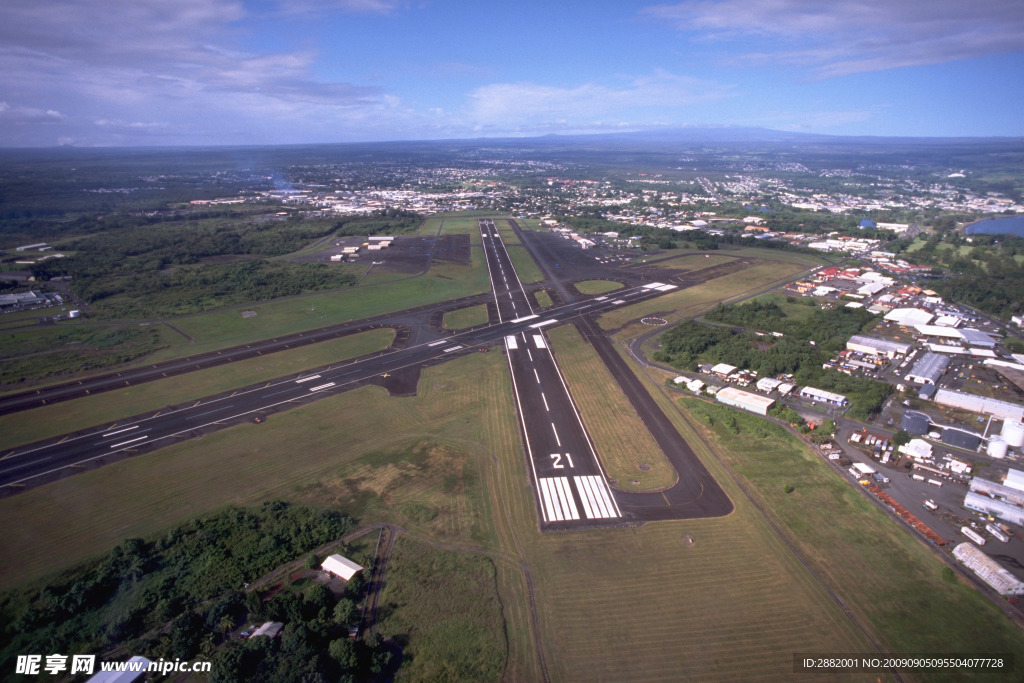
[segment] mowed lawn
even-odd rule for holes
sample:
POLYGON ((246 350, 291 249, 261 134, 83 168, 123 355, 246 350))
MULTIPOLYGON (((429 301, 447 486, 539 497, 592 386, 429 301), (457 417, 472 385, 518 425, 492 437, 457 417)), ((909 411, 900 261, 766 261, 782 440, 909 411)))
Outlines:
POLYGON ((627 398, 622 392, 592 346, 586 343, 577 329, 569 324, 547 331, 559 365, 608 476, 617 488, 632 491, 652 490, 672 486, 678 478, 675 471, 627 398))
POLYGON ((670 320, 694 316, 723 301, 783 283, 804 269, 802 265, 777 261, 770 261, 755 264, 741 271, 709 280, 689 288, 674 290, 667 294, 629 306, 616 309, 602 315, 598 322, 603 330, 615 330, 634 319, 657 314, 670 320))
POLYGON ((443 320, 443 324, 446 329, 453 330, 461 330, 488 323, 488 314, 486 305, 477 305, 452 311, 444 314, 443 320))
POLYGON ((309 369, 328 365, 388 348, 394 339, 394 329, 380 328, 336 339, 278 352, 221 366, 149 382, 130 387, 20 412, 0 416, 0 448, 7 448, 122 419, 126 417, 213 395, 309 369))

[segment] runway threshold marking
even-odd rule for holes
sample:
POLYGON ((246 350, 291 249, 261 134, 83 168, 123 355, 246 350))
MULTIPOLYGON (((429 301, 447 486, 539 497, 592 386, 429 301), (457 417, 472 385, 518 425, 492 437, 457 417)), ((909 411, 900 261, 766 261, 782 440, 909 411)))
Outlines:
POLYGON ((587 517, 592 519, 603 518, 613 518, 622 516, 616 504, 602 477, 595 475, 579 476, 574 477, 577 489, 581 493, 581 497, 587 517))
POLYGON ((572 496, 567 477, 550 477, 539 479, 541 494, 547 519, 544 521, 557 521, 576 520, 580 519, 578 510, 572 496))
POLYGON ((534 334, 533 338, 536 348, 541 349, 547 348, 545 342, 543 335, 539 334, 534 334))
POLYGON ((516 339, 514 335, 510 335, 505 337, 506 343, 508 350, 514 350, 518 349, 518 345, 516 339))

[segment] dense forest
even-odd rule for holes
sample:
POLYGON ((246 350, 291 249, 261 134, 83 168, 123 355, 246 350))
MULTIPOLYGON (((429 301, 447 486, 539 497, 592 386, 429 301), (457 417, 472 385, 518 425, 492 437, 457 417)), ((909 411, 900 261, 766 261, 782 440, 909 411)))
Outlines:
POLYGON ((760 377, 772 377, 791 373, 798 385, 808 385, 846 395, 852 404, 848 416, 862 420, 879 408, 892 389, 887 384, 864 378, 854 377, 821 366, 844 347, 847 339, 874 324, 875 316, 863 309, 835 308, 814 310, 799 319, 788 317, 776 303, 754 301, 740 305, 720 305, 705 316, 707 320, 723 323, 721 327, 687 320, 660 336, 662 348, 653 355, 656 361, 668 363, 677 368, 693 371, 702 363, 725 363, 756 371, 760 377), (765 333, 780 332, 781 338, 765 333))
POLYGON ((184 523, 162 535, 147 539, 128 539, 101 558, 52 578, 48 583, 0 595, 0 622, 4 644, 0 652, 0 670, 13 671, 16 654, 34 653, 97 654, 101 660, 127 659, 126 653, 144 652, 149 659, 213 659, 212 681, 293 681, 366 679, 382 668, 390 656, 377 639, 358 644, 348 639, 348 625, 354 622, 364 583, 360 577, 349 582, 345 595, 336 598, 325 586, 315 583, 293 590, 285 588, 270 596, 245 587, 270 571, 352 531, 353 520, 334 511, 270 501, 256 508, 231 508, 184 523), (257 638, 242 642, 229 639, 228 634, 248 622, 266 620, 281 620, 287 624, 280 638, 257 638))

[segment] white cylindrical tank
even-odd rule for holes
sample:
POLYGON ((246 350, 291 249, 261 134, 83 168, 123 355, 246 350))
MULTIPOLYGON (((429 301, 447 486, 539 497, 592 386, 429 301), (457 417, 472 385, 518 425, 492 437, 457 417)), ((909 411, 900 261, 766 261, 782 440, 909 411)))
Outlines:
POLYGON ((987 450, 987 454, 991 457, 1001 459, 1005 458, 1007 454, 1008 446, 1007 442, 998 437, 996 437, 989 440, 987 450))
POLYGON ((1024 424, 1018 421, 1012 420, 1005 420, 1002 426, 1001 437, 1010 447, 1019 448, 1024 446, 1024 424))

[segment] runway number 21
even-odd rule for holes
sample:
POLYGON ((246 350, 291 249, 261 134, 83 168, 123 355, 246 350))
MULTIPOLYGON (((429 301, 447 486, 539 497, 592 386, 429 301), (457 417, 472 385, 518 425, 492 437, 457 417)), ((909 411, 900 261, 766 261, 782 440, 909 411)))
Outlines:
MULTIPOLYGON (((562 454, 556 454, 551 454, 551 458, 554 460, 553 467, 557 469, 563 469, 564 467, 561 461, 562 459, 562 454)), ((570 454, 566 453, 564 457, 567 461, 570 468, 574 468, 574 466, 570 454)))

